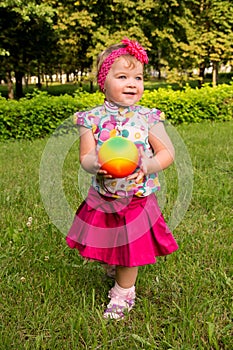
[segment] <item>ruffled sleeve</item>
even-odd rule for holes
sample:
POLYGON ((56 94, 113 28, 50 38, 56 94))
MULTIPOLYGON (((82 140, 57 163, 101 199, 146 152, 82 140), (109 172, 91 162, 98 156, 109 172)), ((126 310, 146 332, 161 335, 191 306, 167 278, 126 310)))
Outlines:
POLYGON ((77 124, 75 125, 87 127, 86 128, 95 130, 99 124, 102 116, 103 114, 103 106, 100 106, 88 111, 77 112, 75 115, 75 122, 77 124))
POLYGON ((150 110, 148 117, 148 121, 149 129, 159 122, 164 122, 165 120, 165 116, 164 112, 162 112, 159 110, 155 108, 154 108, 150 110))
POLYGON ((85 112, 79 112, 75 113, 74 117, 74 121, 76 125, 81 126, 83 126, 90 129, 91 128, 92 128, 91 118, 90 120, 89 115, 90 112, 88 111, 85 112))

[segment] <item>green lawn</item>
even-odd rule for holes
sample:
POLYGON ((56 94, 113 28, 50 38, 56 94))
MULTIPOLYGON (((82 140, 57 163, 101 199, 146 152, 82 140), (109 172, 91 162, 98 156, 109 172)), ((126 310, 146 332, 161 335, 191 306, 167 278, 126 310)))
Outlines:
MULTIPOLYGON (((180 247, 178 251, 166 258, 158 258, 157 264, 140 268, 137 284, 137 295, 136 306, 122 322, 107 322, 101 318, 107 299, 107 293, 113 282, 105 277, 102 268, 96 263, 84 263, 76 251, 70 250, 66 245, 63 233, 58 230, 49 219, 40 196, 39 175, 40 162, 48 139, 42 140, 0 143, 1 169, 1 256, 0 327, 0 349, 5 350, 28 350, 131 349, 186 350, 199 349, 231 349, 233 329, 232 288, 233 256, 232 251, 233 165, 233 122, 211 124, 207 123, 180 126, 176 129, 184 141, 191 157, 194 180, 192 198, 188 211, 180 224, 175 228, 174 233, 180 247)), ((64 190, 73 212, 81 200, 78 183, 78 143, 76 142, 71 148, 65 160, 62 174, 64 190)), ((166 188, 164 214, 168 220, 179 190, 175 164, 164 173, 166 188)))

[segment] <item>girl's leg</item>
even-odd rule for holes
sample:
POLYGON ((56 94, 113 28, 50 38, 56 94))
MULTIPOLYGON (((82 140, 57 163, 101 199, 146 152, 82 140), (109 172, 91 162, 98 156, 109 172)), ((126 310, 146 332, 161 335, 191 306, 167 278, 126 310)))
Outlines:
POLYGON ((138 272, 138 267, 131 267, 117 266, 116 269, 116 281, 121 288, 125 288, 125 289, 133 287, 135 284, 138 272))
POLYGON ((109 291, 109 298, 111 299, 104 314, 105 319, 106 318, 122 319, 124 316, 125 311, 130 311, 134 305, 135 301, 135 287, 134 285, 136 281, 138 271, 138 267, 134 267, 128 268, 130 267, 117 266, 116 271, 116 279, 114 287, 109 291))

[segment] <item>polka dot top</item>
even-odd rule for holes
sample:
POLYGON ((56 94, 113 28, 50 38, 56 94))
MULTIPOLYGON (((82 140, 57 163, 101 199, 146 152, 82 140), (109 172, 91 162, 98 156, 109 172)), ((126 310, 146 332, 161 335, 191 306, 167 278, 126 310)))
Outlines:
MULTIPOLYGON (((126 138, 133 142, 139 149, 141 146, 148 157, 152 157, 154 154, 148 140, 148 133, 151 127, 165 119, 164 114, 159 110, 155 108, 151 109, 137 105, 126 107, 119 107, 107 101, 105 101, 103 105, 95 108, 89 111, 79 112, 75 114, 77 125, 92 129, 93 135, 96 141, 96 146, 97 152, 103 143, 111 137, 117 136, 121 136, 126 138)), ((97 191, 103 195, 113 197, 124 197, 132 195, 140 197, 145 197, 152 193, 157 191, 160 187, 157 174, 155 173, 144 177, 143 182, 136 184, 134 180, 128 180, 125 178, 119 178, 105 179, 101 176, 94 176, 92 180, 92 185, 97 191)))

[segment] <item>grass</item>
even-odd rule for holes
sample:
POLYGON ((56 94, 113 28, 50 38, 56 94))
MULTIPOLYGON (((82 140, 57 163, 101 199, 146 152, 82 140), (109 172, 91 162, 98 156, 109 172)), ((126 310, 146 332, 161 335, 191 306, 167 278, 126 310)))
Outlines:
MULTIPOLYGON (((107 293, 113 282, 106 278, 99 263, 84 263, 76 251, 70 250, 65 243, 64 236, 51 222, 44 208, 39 189, 39 170, 41 158, 48 140, 9 142, 0 144, 1 165, 1 245, 0 256, 1 260, 0 333, 1 350, 38 349, 42 350, 105 349, 138 349, 179 350, 202 349, 227 350, 232 348, 233 323, 232 318, 232 273, 233 259, 232 250, 233 122, 209 124, 208 123, 178 126, 177 130, 184 141, 191 157, 193 166, 194 182, 192 200, 184 218, 174 232, 180 247, 177 252, 165 258, 159 258, 156 264, 140 268, 137 284, 137 299, 136 306, 122 322, 107 322, 102 319, 102 314, 107 301, 107 293), (28 218, 32 217, 31 225, 28 218)), ((81 200, 77 180, 78 168, 77 141, 71 148, 65 160, 62 174, 64 190, 73 211, 81 200)), ((167 190, 166 194, 167 202, 164 208, 164 215, 168 219, 177 194, 176 168, 173 166, 165 172, 167 190)))

